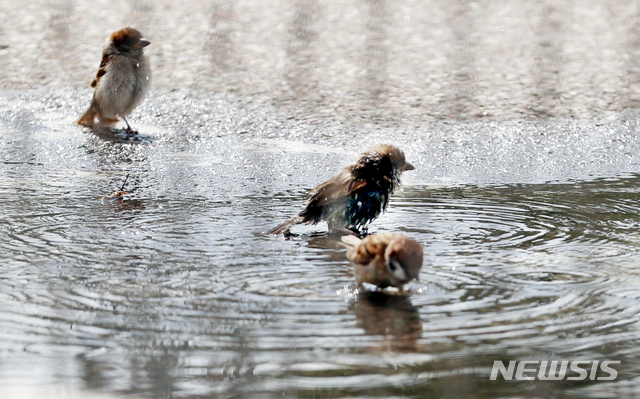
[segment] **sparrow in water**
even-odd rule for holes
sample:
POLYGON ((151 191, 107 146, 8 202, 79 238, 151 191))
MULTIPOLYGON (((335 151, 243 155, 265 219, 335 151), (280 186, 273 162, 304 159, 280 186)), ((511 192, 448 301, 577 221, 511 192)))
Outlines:
POLYGON ((423 251, 419 243, 403 234, 393 233, 379 233, 367 236, 363 239, 350 235, 341 237, 342 242, 347 246, 347 257, 354 266, 354 270, 358 287, 365 283, 374 284, 380 288, 393 287, 401 288, 412 279, 419 280, 419 274, 423 261, 423 251))
POLYGON ((346 167, 337 175, 321 184, 311 191, 311 196, 304 210, 297 215, 269 231, 268 234, 281 234, 289 231, 292 226, 302 223, 315 224, 323 220, 329 224, 329 230, 350 231, 358 232, 363 229, 386 209, 390 196, 400 183, 400 176, 403 171, 415 169, 412 165, 406 162, 404 152, 392 145, 380 144, 366 150, 359 159, 346 167))
POLYGON ((127 131, 133 132, 125 118, 139 105, 144 98, 149 87, 151 78, 151 72, 147 58, 143 53, 143 49, 151 43, 137 30, 129 26, 112 33, 105 44, 99 69, 96 76, 90 84, 95 90, 90 106, 77 122, 79 125, 93 127, 97 117, 101 126, 109 126, 115 124, 121 116, 127 125, 127 131))

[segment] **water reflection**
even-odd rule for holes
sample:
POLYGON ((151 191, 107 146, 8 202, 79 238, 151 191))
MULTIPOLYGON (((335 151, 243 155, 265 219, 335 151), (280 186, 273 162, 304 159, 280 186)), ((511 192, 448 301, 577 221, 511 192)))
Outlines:
MULTIPOLYGON (((333 233, 329 234, 325 231, 321 232, 315 232, 304 238, 308 243, 308 247, 321 250, 326 257, 328 261, 336 262, 338 264, 346 262, 346 254, 345 247, 342 245, 340 240, 341 234, 337 233, 333 233)), ((350 270, 350 266, 345 266, 343 270, 350 270)))
POLYGON ((413 352, 417 350, 417 341, 422 335, 422 324, 418 310, 411 302, 409 296, 399 295, 391 295, 380 293, 363 291, 358 298, 350 307, 350 311, 357 317, 357 326, 363 329, 367 335, 375 337, 380 341, 375 351, 383 353, 406 352, 413 352))

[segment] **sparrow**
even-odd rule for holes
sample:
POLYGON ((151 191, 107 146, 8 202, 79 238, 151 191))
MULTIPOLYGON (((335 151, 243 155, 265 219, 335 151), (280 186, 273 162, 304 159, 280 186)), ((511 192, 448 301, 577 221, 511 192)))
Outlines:
POLYGON ((380 288, 392 287, 401 288, 412 279, 419 280, 419 274, 423 261, 423 253, 421 245, 416 241, 403 234, 395 233, 377 233, 361 239, 353 235, 342 236, 341 240, 347 248, 347 258, 353 263, 356 280, 359 287, 364 283, 374 284, 380 288))
POLYGON ((142 102, 149 87, 151 78, 151 72, 147 58, 143 53, 143 49, 151 43, 137 30, 129 26, 112 33, 104 45, 101 62, 96 76, 90 84, 95 90, 90 106, 77 122, 78 124, 89 127, 94 126, 94 122, 97 117, 101 126, 114 125, 121 116, 127 125, 127 131, 132 132, 131 128, 125 118, 142 102))
POLYGON ((384 144, 380 144, 369 148, 355 161, 343 169, 340 173, 316 187, 310 192, 311 196, 305 208, 299 214, 268 231, 267 234, 280 234, 288 232, 292 226, 302 223, 315 225, 323 220, 327 222, 330 230, 359 232, 380 215, 387 207, 390 196, 400 184, 400 176, 402 172, 415 169, 411 164, 406 162, 404 152, 395 146, 384 144))

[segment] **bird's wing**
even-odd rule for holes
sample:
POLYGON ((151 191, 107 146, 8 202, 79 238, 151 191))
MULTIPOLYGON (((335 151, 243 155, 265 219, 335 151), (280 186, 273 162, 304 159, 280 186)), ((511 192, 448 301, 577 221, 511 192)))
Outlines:
POLYGON ((347 255, 350 260, 356 263, 364 265, 369 264, 374 258, 378 257, 384 259, 385 250, 389 242, 389 239, 386 234, 376 234, 365 237, 361 240, 353 236, 348 236, 341 238, 346 243, 345 238, 349 241, 355 243, 355 240, 359 240, 357 244, 347 255))
POLYGON ((96 87, 101 77, 106 74, 107 70, 106 71, 107 66, 111 59, 112 55, 113 54, 103 53, 102 59, 97 73, 96 76, 92 81, 90 85, 93 89, 94 88, 96 87))
POLYGON ((326 181, 319 185, 310 192, 311 196, 305 209, 299 215, 305 217, 306 221, 312 221, 316 222, 322 219, 331 218, 335 213, 339 212, 346 204, 347 197, 350 191, 349 187, 351 178, 349 170, 345 169, 338 175, 326 181))

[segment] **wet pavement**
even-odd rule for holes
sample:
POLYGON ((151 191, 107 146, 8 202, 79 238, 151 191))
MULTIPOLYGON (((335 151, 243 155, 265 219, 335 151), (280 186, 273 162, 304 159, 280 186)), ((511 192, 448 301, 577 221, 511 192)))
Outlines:
POLYGON ((194 1, 186 3, 147 0, 86 2, 82 1, 17 2, 4 0, 0 12, 0 88, 33 89, 43 86, 87 88, 99 64, 102 43, 112 31, 126 25, 136 26, 153 44, 148 49, 156 87, 232 94, 281 107, 292 117, 365 122, 394 121, 401 125, 424 120, 489 118, 498 120, 542 117, 596 117, 636 108, 640 91, 638 23, 640 16, 636 2, 626 0, 548 1, 415 1, 389 2, 381 0, 271 2, 267 7, 254 1, 194 1))
POLYGON ((639 389, 640 275, 636 268, 640 241, 637 39, 638 5, 634 2, 322 2, 299 0, 291 3, 221 2, 0 2, 0 355, 0 395, 4 398, 49 397, 254 398, 289 397, 631 397, 639 389), (382 141, 400 146, 417 170, 403 174, 403 185, 371 231, 403 231, 425 246, 425 265, 408 298, 360 295, 337 237, 326 235, 326 225, 295 227, 289 239, 261 234, 303 208, 308 190, 335 173, 368 146, 382 141), (148 50, 154 73, 154 89, 129 119, 139 135, 91 131, 72 125, 91 99, 88 85, 99 63, 101 44, 111 31, 131 23, 153 42, 148 50), (494 360, 620 361, 614 381, 489 381, 494 360), (114 200, 109 194, 122 190, 127 194, 114 200))

